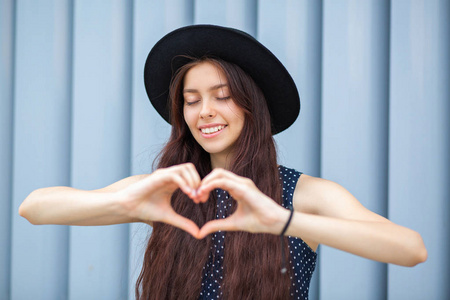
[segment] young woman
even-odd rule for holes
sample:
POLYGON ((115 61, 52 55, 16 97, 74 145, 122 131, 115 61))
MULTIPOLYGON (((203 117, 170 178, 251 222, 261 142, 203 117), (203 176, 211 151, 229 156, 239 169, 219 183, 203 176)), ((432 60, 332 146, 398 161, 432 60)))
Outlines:
POLYGON ((27 197, 18 212, 34 224, 99 225, 144 221, 154 227, 146 250, 143 267, 136 286, 136 299, 307 299, 309 283, 315 267, 317 246, 323 244, 374 260, 406 266, 413 266, 426 260, 427 253, 420 234, 396 224, 366 209, 344 188, 333 182, 309 176, 277 164, 273 135, 287 128, 295 121, 300 109, 298 93, 292 78, 272 53, 250 36, 238 30, 210 25, 196 25, 182 28, 168 34, 155 45, 148 57, 144 73, 147 92, 152 103, 162 117, 172 124, 171 137, 159 156, 157 170, 151 174, 129 177, 96 191, 82 191, 67 187, 55 187, 36 190, 27 197), (286 264, 287 270, 280 271, 286 264))

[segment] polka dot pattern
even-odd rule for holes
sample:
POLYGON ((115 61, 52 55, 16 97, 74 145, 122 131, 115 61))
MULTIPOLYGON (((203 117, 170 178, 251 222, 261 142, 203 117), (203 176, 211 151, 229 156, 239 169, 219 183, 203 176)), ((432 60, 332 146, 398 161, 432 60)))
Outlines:
MULTIPOLYGON (((290 277, 292 282, 291 293, 291 299, 302 299, 307 300, 308 296, 310 281, 316 265, 317 253, 312 250, 301 238, 288 236, 290 256, 290 260, 289 263, 292 268, 292 277, 290 277)), ((292 205, 293 195, 296 185, 301 173, 292 169, 287 168, 283 166, 279 166, 280 175, 280 179, 283 183, 283 208, 292 205)))
MULTIPOLYGON (((200 294, 200 299, 221 299, 222 293, 220 284, 223 279, 223 258, 224 248, 225 232, 219 231, 213 234, 212 239, 213 244, 206 264, 203 269, 203 274, 202 286, 200 294)), ((228 210, 231 209, 232 202, 227 192, 217 188, 215 191, 217 199, 217 208, 216 219, 225 218, 228 216, 228 210)))
MULTIPOLYGON (((300 238, 288 236, 289 243, 290 259, 289 263, 292 268, 292 274, 291 299, 308 299, 308 292, 311 278, 315 268, 317 254, 300 238)), ((220 231, 213 234, 212 239, 213 244, 206 264, 203 269, 203 274, 202 285, 199 299, 222 299, 221 283, 223 279, 223 260, 225 233, 220 231)), ((279 165, 280 179, 283 183, 283 206, 286 207, 292 205, 292 201, 294 190, 301 173, 292 169, 290 169, 279 165)), ((217 196, 217 210, 216 219, 226 218, 231 207, 231 201, 227 192, 216 188, 215 192, 217 196)))

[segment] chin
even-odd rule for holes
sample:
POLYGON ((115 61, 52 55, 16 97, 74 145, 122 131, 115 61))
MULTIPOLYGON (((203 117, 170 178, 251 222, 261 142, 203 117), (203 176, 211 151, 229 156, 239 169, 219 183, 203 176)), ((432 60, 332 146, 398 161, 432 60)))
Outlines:
POLYGON ((225 155, 229 153, 230 152, 228 148, 226 147, 220 147, 216 145, 207 147, 209 146, 202 145, 200 144, 204 150, 210 154, 211 155, 225 155))

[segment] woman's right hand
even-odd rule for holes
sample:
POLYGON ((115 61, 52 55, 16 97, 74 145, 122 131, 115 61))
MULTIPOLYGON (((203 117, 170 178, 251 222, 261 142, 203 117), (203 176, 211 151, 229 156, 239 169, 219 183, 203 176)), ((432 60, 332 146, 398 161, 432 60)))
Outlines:
POLYGON ((171 197, 177 188, 190 197, 193 201, 199 203, 196 199, 196 192, 201 183, 200 177, 196 169, 192 163, 187 163, 157 170, 145 178, 117 192, 117 195, 122 199, 122 204, 129 216, 134 219, 150 224, 154 221, 163 222, 177 227, 196 237, 199 231, 198 226, 192 221, 176 213, 171 206, 171 197))

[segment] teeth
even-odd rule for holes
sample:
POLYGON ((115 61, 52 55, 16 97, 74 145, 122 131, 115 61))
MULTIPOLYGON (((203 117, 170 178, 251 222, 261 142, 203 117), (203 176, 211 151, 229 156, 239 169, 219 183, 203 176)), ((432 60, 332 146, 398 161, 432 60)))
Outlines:
POLYGON ((214 127, 206 128, 201 129, 202 133, 207 134, 215 133, 216 132, 221 130, 226 126, 221 125, 219 126, 214 127))

